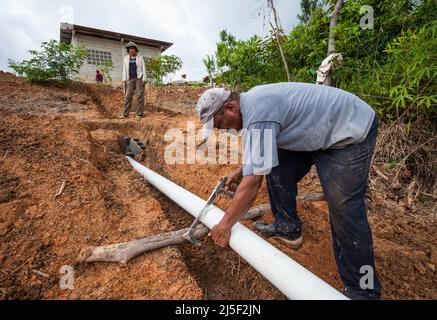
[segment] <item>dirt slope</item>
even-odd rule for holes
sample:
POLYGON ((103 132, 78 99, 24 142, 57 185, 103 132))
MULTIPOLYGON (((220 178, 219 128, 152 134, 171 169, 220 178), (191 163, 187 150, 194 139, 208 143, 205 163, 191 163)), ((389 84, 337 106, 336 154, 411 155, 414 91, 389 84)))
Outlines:
MULTIPOLYGON (((80 250, 88 245, 99 245, 127 241, 170 229, 159 203, 150 194, 149 187, 133 171, 118 154, 113 142, 121 128, 104 121, 87 95, 78 109, 76 103, 67 103, 77 94, 66 90, 33 86, 29 87, 20 81, 2 81, 2 98, 9 102, 2 104, 0 135, 2 157, 7 154, 0 167, 0 267, 0 286, 4 298, 11 299, 65 299, 202 299, 202 291, 189 273, 180 253, 176 248, 168 248, 135 260, 125 267, 109 264, 75 265, 75 290, 61 290, 58 284, 61 275, 59 271, 62 266, 73 264, 80 250), (61 197, 54 198, 62 182, 66 180, 66 188, 61 197), (58 105, 58 94, 69 98, 58 105), (36 274, 33 270, 48 274, 49 278, 36 274), (41 110, 34 106, 38 103, 42 104, 41 110), (17 88, 17 92, 11 93, 11 88, 17 88)), ((137 125, 132 122, 122 126, 127 127, 137 125)))
MULTIPOLYGON (((231 250, 218 249, 208 238, 200 250, 188 244, 162 250, 138 257, 124 267, 110 264, 75 265, 75 289, 71 291, 59 289, 59 267, 73 263, 81 249, 86 246, 112 244, 189 226, 193 218, 143 181, 117 152, 115 139, 119 134, 136 136, 148 143, 148 153, 144 164, 205 199, 220 177, 229 173, 235 166, 211 165, 168 165, 162 160, 167 143, 162 139, 169 128, 186 129, 186 120, 196 120, 192 109, 202 89, 178 88, 151 89, 147 91, 147 114, 141 122, 117 120, 123 100, 121 92, 102 86, 75 86, 68 88, 32 85, 22 80, 3 78, 0 82, 0 295, 4 299, 69 299, 284 299, 281 294, 231 250), (59 198, 53 198, 63 181, 67 181, 65 191, 59 198), (48 274, 48 278, 34 272, 33 269, 48 274)), ((435 215, 407 212, 402 205, 394 205, 389 208, 372 203, 369 215, 373 230, 378 271, 384 288, 384 299, 437 299, 437 278, 435 268, 437 259, 435 215)), ((272 243, 336 288, 342 288, 332 253, 327 207, 325 202, 310 203, 301 202, 298 209, 304 224, 304 245, 297 253, 276 242, 272 243)), ((320 191, 317 177, 313 171, 301 184, 300 193, 320 191)), ((257 203, 265 203, 269 200, 264 186, 257 199, 257 203)), ((230 200, 220 197, 218 206, 225 209, 230 200)), ((270 214, 263 220, 272 220, 270 214)))

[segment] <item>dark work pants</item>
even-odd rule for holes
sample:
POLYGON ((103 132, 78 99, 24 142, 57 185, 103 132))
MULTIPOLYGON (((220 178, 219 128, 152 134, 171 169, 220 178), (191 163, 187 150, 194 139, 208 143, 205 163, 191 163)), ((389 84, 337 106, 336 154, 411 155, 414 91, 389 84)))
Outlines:
POLYGON ((125 116, 129 116, 131 109, 134 92, 136 92, 138 100, 138 104, 137 115, 143 116, 144 112, 145 89, 143 80, 141 79, 132 79, 127 81, 126 85, 125 102, 123 114, 125 116))
POLYGON ((267 178, 267 184, 271 205, 275 218, 275 225, 277 230, 282 233, 300 232, 301 223, 296 210, 297 183, 308 173, 314 163, 315 164, 329 209, 331 230, 335 257, 339 273, 344 283, 348 296, 354 299, 377 299, 380 295, 381 287, 375 271, 372 236, 367 217, 364 197, 366 190, 370 165, 374 150, 378 128, 378 121, 376 117, 367 137, 362 143, 348 146, 342 149, 332 149, 314 152, 295 152, 284 150, 278 150, 279 166, 275 167, 267 178), (373 268, 373 290, 360 286, 360 282, 366 274, 361 267, 373 268))

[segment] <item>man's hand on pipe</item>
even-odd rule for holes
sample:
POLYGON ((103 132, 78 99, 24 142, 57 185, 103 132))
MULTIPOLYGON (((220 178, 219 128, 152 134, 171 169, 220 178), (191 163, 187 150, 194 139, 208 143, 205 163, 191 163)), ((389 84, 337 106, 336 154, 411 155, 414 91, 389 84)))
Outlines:
POLYGON ((238 170, 232 173, 227 177, 227 181, 225 185, 226 192, 227 191, 235 191, 240 183, 243 177, 242 172, 242 168, 239 168, 238 170))
POLYGON ((234 225, 241 220, 244 215, 250 208, 255 199, 258 192, 262 184, 263 176, 247 176, 242 178, 242 180, 233 200, 220 223, 213 228, 209 234, 217 245, 224 248, 228 246, 231 234, 231 230, 234 225))

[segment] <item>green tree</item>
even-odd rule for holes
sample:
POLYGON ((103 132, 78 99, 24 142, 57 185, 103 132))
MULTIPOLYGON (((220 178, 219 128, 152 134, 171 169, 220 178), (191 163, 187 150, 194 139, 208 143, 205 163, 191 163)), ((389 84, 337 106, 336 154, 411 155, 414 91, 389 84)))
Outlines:
POLYGON ((65 82, 78 79, 79 70, 88 54, 86 48, 82 46, 75 47, 52 39, 51 41, 42 43, 41 47, 42 51, 32 50, 29 51, 31 58, 20 62, 9 60, 9 67, 21 76, 26 76, 29 80, 37 82, 42 82, 50 80, 59 80, 65 82))
POLYGON ((207 55, 202 61, 207 70, 209 80, 211 88, 212 87, 214 87, 214 75, 216 71, 216 64, 214 56, 207 55))
POLYGON ((238 89, 247 89, 252 86, 263 83, 266 79, 269 71, 269 61, 266 60, 265 51, 265 44, 259 36, 254 36, 245 41, 238 40, 232 35, 225 30, 220 33, 220 40, 217 44, 216 60, 219 74, 216 80, 220 83, 226 83, 238 89))
POLYGON ((306 23, 310 20, 311 14, 313 11, 322 6, 322 1, 316 0, 302 0, 301 3, 301 12, 302 13, 297 16, 301 23, 306 23))
MULTIPOLYGON (((334 49, 343 56, 343 64, 333 75, 333 85, 356 94, 371 105, 384 120, 395 120, 406 110, 403 121, 414 121, 421 115, 435 120, 437 111, 435 97, 437 91, 435 62, 437 41, 435 35, 436 24, 434 14, 437 10, 435 1, 425 0, 347 0, 344 4, 339 16, 337 26, 332 30, 336 40, 334 49), (363 5, 370 5, 374 11, 374 29, 363 29, 360 25, 360 19, 365 14, 361 12, 363 5)), ((236 39, 232 34, 225 30, 221 32, 215 55, 217 66, 216 81, 243 90, 261 84, 287 81, 276 40, 272 34, 263 39, 256 35, 244 40, 236 39)), ((337 0, 328 0, 325 6, 318 6, 310 12, 308 22, 298 24, 287 34, 283 34, 283 46, 293 81, 315 83, 317 70, 327 54, 332 9, 337 0)))
POLYGON ((146 74, 147 78, 155 85, 161 85, 170 81, 173 74, 180 70, 183 65, 182 59, 176 56, 172 55, 166 55, 147 59, 145 60, 146 68, 146 74))

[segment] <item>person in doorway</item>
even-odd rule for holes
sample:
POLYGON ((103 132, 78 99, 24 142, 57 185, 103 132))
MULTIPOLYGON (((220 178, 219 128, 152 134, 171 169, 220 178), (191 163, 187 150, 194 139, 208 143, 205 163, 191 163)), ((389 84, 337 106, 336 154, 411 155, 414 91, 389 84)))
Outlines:
POLYGON ((204 126, 202 138, 206 140, 212 133, 214 128, 239 131, 244 129, 243 167, 229 176, 226 187, 232 190, 232 185, 238 185, 234 198, 220 223, 212 229, 210 235, 217 245, 227 247, 230 241, 232 228, 246 213, 254 201, 265 177, 271 206, 275 219, 272 224, 256 222, 254 227, 262 236, 278 239, 296 251, 303 245, 302 224, 296 209, 297 184, 310 170, 312 166, 316 167, 325 198, 328 203, 334 253, 339 273, 345 286, 345 294, 352 299, 380 299, 381 286, 376 274, 371 230, 369 225, 364 198, 378 129, 378 119, 373 109, 357 96, 337 88, 305 83, 281 83, 258 86, 245 93, 230 92, 221 88, 209 89, 200 97, 196 110, 204 126), (372 277, 364 287, 362 269, 372 270, 372 277))
POLYGON ((145 74, 146 71, 144 59, 139 53, 138 45, 130 41, 126 46, 128 54, 124 59, 123 68, 122 83, 125 95, 125 101, 123 114, 119 118, 124 119, 128 118, 131 110, 134 92, 136 92, 138 101, 138 106, 136 114, 136 119, 141 120, 143 116, 144 112, 145 79, 146 75, 145 74))

